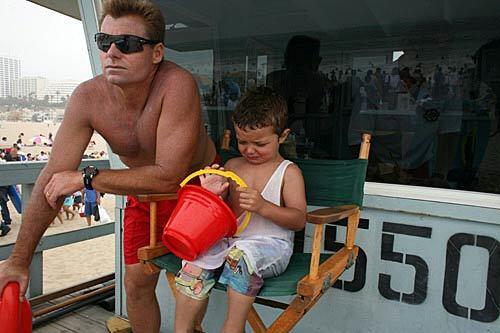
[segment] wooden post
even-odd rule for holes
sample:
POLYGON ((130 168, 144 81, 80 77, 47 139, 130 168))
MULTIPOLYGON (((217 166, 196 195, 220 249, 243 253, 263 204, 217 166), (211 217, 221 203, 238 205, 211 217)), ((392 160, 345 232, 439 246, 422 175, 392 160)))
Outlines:
POLYGON ((362 136, 362 140, 358 159, 368 159, 369 155, 370 145, 371 135, 369 134, 363 134, 362 136))
POLYGON ((318 278, 319 260, 320 258, 321 244, 323 236, 323 224, 317 224, 319 225, 315 225, 313 243, 311 259, 310 266, 310 271, 309 278, 313 280, 319 279, 318 278))
POLYGON ((224 150, 229 150, 230 146, 231 131, 229 130, 225 130, 224 133, 221 143, 221 147, 220 148, 224 150))
POLYGON ((150 244, 151 248, 156 246, 156 237, 157 217, 157 202, 151 200, 150 205, 150 244))
POLYGON ((354 245, 355 237, 358 226, 360 214, 360 213, 359 209, 356 213, 348 217, 348 221, 346 235, 346 243, 345 243, 348 250, 352 250, 354 245))
POLYGON ((263 322, 254 307, 255 306, 251 306, 249 314, 247 319, 250 325, 255 333, 265 333, 267 329, 266 328, 263 322))

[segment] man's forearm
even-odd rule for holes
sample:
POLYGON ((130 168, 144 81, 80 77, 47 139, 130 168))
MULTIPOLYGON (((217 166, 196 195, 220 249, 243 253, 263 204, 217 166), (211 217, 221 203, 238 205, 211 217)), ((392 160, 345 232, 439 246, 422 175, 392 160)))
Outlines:
POLYGON ((153 165, 120 170, 100 170, 98 175, 92 181, 92 187, 98 191, 104 193, 109 193, 123 195, 154 194, 152 193, 169 193, 176 192, 182 179, 178 179, 178 177, 166 175, 166 172, 159 166, 153 165))
POLYGON ((22 215, 22 222, 13 251, 10 258, 27 266, 29 265, 35 250, 41 238, 46 230, 57 214, 59 208, 62 203, 63 197, 58 202, 58 209, 54 210, 48 204, 43 193, 43 190, 50 176, 43 170, 34 188, 29 201, 22 215))

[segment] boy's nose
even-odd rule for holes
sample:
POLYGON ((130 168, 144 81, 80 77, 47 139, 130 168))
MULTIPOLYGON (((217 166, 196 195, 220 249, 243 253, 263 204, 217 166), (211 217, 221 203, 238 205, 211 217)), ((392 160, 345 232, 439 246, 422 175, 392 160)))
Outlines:
POLYGON ((246 153, 248 154, 252 154, 255 153, 255 149, 252 147, 247 147, 246 149, 246 153))

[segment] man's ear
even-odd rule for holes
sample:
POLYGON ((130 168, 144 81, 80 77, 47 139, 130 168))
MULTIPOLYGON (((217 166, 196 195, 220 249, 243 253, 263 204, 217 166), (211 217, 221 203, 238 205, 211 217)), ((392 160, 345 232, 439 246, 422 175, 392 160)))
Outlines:
POLYGON ((288 128, 286 128, 279 137, 279 144, 280 144, 284 143, 290 132, 290 129, 288 128))
POLYGON ((153 46, 153 63, 156 64, 160 63, 163 60, 164 56, 164 47, 163 43, 159 43, 153 46))

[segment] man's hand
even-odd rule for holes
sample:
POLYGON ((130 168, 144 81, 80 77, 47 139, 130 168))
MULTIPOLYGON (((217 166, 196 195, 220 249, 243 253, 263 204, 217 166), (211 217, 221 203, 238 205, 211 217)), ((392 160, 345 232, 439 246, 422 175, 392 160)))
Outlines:
POLYGON ((28 284, 29 278, 29 271, 28 267, 22 264, 17 263, 11 258, 1 263, 0 264, 0 294, 8 282, 18 282, 20 286, 20 300, 22 301, 26 292, 28 284))
POLYGON ((47 184, 44 190, 44 194, 48 203, 53 209, 57 209, 57 201, 61 196, 65 196, 73 193, 78 190, 80 190, 84 187, 82 174, 78 171, 64 171, 53 174, 50 180, 47 184))
MULTIPOLYGON (((219 196, 225 195, 227 190, 229 187, 229 183, 226 177, 218 175, 212 174, 202 175, 199 177, 201 186, 206 189, 219 196)), ((212 169, 225 170, 217 164, 212 164, 214 165, 205 167, 206 170, 212 169)))
POLYGON ((248 211, 255 213, 260 214, 261 209, 265 206, 267 202, 257 190, 250 188, 237 187, 236 189, 239 193, 239 203, 241 208, 248 211))

